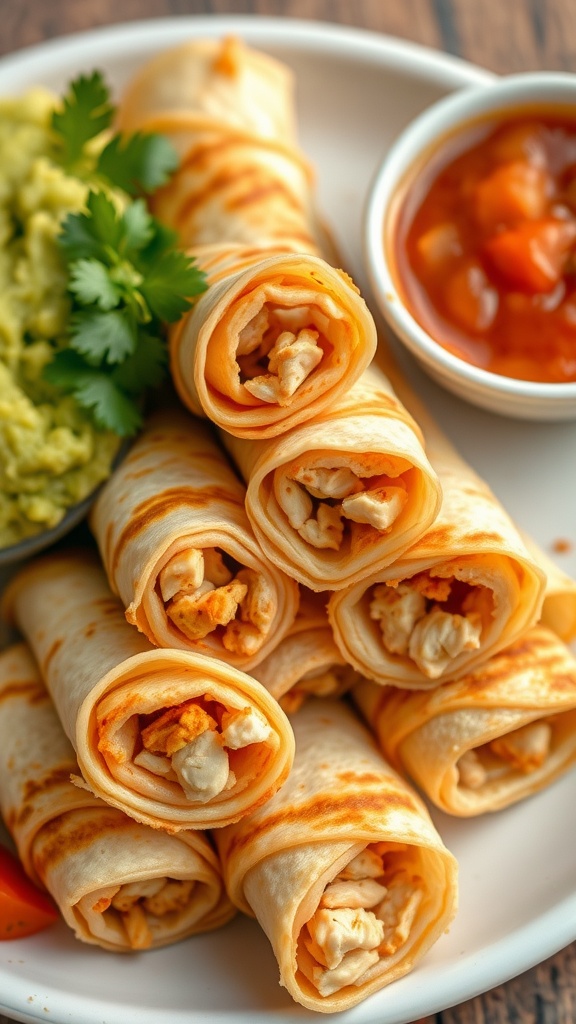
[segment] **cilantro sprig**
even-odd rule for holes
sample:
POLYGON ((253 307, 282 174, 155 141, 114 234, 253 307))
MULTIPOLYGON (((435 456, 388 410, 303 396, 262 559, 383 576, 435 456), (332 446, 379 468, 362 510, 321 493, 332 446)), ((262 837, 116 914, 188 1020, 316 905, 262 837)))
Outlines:
POLYGON ((69 328, 65 343, 45 369, 45 376, 52 385, 73 396, 79 405, 89 411, 97 427, 131 437, 142 423, 142 397, 149 387, 156 386, 166 376, 167 356, 164 335, 166 325, 179 319, 206 286, 205 278, 193 260, 177 247, 177 235, 154 218, 146 206, 146 196, 165 183, 177 165, 177 157, 166 138, 140 133, 125 137, 113 134, 103 146, 92 145, 113 122, 114 108, 102 76, 98 71, 73 81, 59 111, 54 112, 52 124, 60 161, 68 172, 88 181, 89 189, 85 211, 67 214, 57 241, 67 267, 71 309, 69 328))

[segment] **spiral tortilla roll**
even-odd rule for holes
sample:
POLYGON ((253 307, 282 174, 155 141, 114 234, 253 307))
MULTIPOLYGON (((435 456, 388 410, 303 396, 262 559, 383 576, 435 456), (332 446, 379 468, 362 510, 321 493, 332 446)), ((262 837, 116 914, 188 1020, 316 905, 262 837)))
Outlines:
POLYGON ((361 673, 379 683, 423 690, 469 673, 513 641, 538 620, 544 596, 545 574, 526 547, 513 521, 485 482, 467 465, 444 435, 421 410, 418 419, 425 436, 427 453, 440 481, 443 493, 441 509, 432 526, 394 564, 331 596, 327 610, 341 654, 361 673))
POLYGON ((180 650, 152 648, 146 639, 126 622, 122 606, 109 589, 102 567, 87 551, 55 552, 26 565, 11 581, 4 596, 4 611, 30 644, 65 731, 74 748, 82 777, 78 783, 140 822, 175 833, 183 829, 217 827, 240 817, 266 800, 284 782, 293 758, 293 734, 285 714, 260 683, 219 659, 180 650))
POLYGON ((375 365, 368 368, 347 394, 323 412, 276 438, 255 441, 222 434, 222 439, 247 483, 246 510, 257 538, 268 557, 307 588, 319 591, 327 589, 339 590, 396 561, 432 524, 440 508, 441 492, 439 480, 424 451, 419 428, 396 397, 386 375, 375 365))
POLYGON ((16 844, 23 866, 35 883, 50 891, 66 922, 80 940, 119 952, 157 948, 221 926, 232 917, 235 911, 224 890, 218 858, 205 833, 189 830, 174 836, 144 826, 71 782, 70 777, 79 771, 73 749, 65 735, 31 653, 24 644, 16 644, 0 654, 0 810, 16 844))
POLYGON ((457 899, 457 866, 454 857, 446 850, 421 800, 383 760, 370 735, 343 701, 308 701, 292 718, 296 739, 296 758, 288 782, 267 805, 237 824, 215 834, 228 890, 233 902, 246 913, 256 917, 268 937, 278 962, 281 983, 298 1003, 316 1011, 337 1012, 348 1008, 410 971, 447 928, 455 914, 457 899))
POLYGON ((296 141, 292 76, 286 67, 230 38, 221 41, 193 40, 162 55, 143 67, 129 85, 119 107, 119 129, 162 131, 174 144, 181 159, 176 173, 151 201, 154 214, 177 232, 182 246, 192 253, 207 276, 209 288, 170 333, 171 372, 181 400, 195 414, 204 415, 229 432, 245 437, 275 436, 328 407, 360 376, 375 354, 377 338, 373 319, 349 275, 334 268, 338 258, 316 210, 310 168, 296 141))
POLYGON ((89 518, 112 590, 121 597, 128 621, 139 628, 153 645, 188 650, 219 657, 238 668, 250 670, 278 644, 295 618, 299 597, 297 585, 263 555, 244 510, 245 489, 205 424, 178 409, 164 409, 148 417, 145 428, 120 466, 101 490, 89 518))
POLYGON ((445 683, 432 691, 408 691, 363 680, 354 689, 354 698, 378 739, 384 754, 397 769, 408 775, 439 808, 453 815, 472 816, 504 808, 542 790, 576 763, 576 658, 565 644, 546 626, 537 625, 473 672, 455 681, 445 683))

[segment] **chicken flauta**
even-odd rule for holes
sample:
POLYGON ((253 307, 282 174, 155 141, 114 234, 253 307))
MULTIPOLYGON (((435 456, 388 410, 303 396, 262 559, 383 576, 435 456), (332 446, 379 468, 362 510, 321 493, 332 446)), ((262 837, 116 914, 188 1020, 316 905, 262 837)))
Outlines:
POLYGON ((309 456, 305 464, 295 462, 277 471, 274 477, 274 493, 292 528, 308 543, 315 548, 339 550, 348 539, 354 547, 355 538, 369 526, 383 534, 391 529, 406 504, 408 492, 401 475, 391 476, 391 472, 402 472, 403 464, 393 467, 389 458, 372 455, 344 456, 334 453, 333 455, 309 456))
POLYGON ((240 709, 226 710, 219 705, 210 704, 210 712, 198 701, 191 700, 167 709, 141 730, 142 749, 134 758, 134 762, 140 767, 167 780, 179 783, 186 797, 194 803, 206 803, 234 787, 237 781, 236 776, 230 765, 230 752, 242 749, 257 743, 266 742, 272 734, 272 729, 257 709, 247 706, 240 709))
POLYGON ((465 650, 477 649, 480 645, 482 629, 482 616, 479 610, 483 588, 467 587, 457 601, 458 611, 453 610, 452 598, 455 579, 434 577, 427 573, 421 573, 406 581, 395 584, 381 583, 372 588, 369 610, 370 618, 380 625, 383 644, 389 653, 409 657, 426 677, 435 679, 442 675, 453 660, 465 650))
POLYGON ((265 641, 273 616, 272 592, 269 585, 262 575, 254 569, 243 567, 234 571, 228 567, 219 548, 190 548, 174 555, 159 573, 159 589, 168 616, 175 626, 191 641, 200 640, 221 627, 221 643, 228 651, 249 656, 255 654, 265 641))
POLYGON ((301 933, 298 950, 298 966, 322 996, 329 996, 348 985, 362 984, 364 974, 383 958, 393 957, 408 941, 423 895, 423 883, 418 871, 417 852, 403 844, 377 843, 369 846, 359 854, 326 886, 316 911, 301 933))
POLYGON ((123 884, 104 887, 97 892, 82 898, 79 909, 99 914, 110 915, 120 921, 129 946, 136 951, 149 948, 153 941, 152 918, 156 919, 185 910, 189 902, 193 890, 198 883, 192 879, 176 879, 168 877, 156 877, 123 884))
POLYGON ((513 773, 529 774, 538 769, 544 764, 549 754, 552 740, 552 727, 550 721, 540 720, 525 725, 474 749, 467 750, 456 763, 460 785, 468 789, 477 790, 504 776, 513 773))

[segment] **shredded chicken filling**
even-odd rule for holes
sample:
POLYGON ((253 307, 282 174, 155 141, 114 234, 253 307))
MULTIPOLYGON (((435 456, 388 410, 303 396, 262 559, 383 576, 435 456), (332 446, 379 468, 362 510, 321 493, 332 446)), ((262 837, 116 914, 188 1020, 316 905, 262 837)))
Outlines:
POLYGON ((462 787, 474 790, 478 790, 499 778, 514 772, 527 775, 542 767, 550 754, 553 732, 551 722, 544 720, 539 720, 521 727, 476 748, 465 752, 457 761, 458 781, 462 787))
POLYGON ((156 919, 184 910, 189 904, 196 882, 192 880, 180 880, 167 877, 160 877, 147 880, 141 880, 110 888, 107 892, 103 892, 91 909, 97 913, 112 913, 119 917, 130 947, 135 950, 142 950, 150 947, 154 938, 150 918, 156 919))
POLYGON ((370 618, 379 624, 384 646, 389 653, 410 658, 427 678, 435 679, 442 675, 455 659, 465 651, 479 649, 482 632, 482 618, 477 606, 476 588, 466 588, 464 595, 457 600, 457 611, 453 607, 454 579, 432 577, 424 572, 394 586, 383 583, 373 587, 369 607, 370 618))
POLYGON ((236 357, 244 387, 255 397, 266 403, 287 406, 300 386, 320 364, 324 355, 324 333, 329 327, 328 317, 312 305, 290 308, 284 308, 267 303, 240 332, 236 353, 236 357))
POLYGON ((159 590, 169 618, 179 631, 191 641, 201 640, 218 630, 222 644, 227 651, 250 657, 259 650, 268 635, 274 613, 274 602, 271 587, 262 575, 247 567, 231 570, 218 548, 191 549, 175 554, 159 573, 159 590))
POLYGON ((378 472, 378 460, 372 456, 347 459, 347 465, 337 465, 343 458, 335 455, 330 465, 290 466, 275 474, 274 485, 275 496, 291 527, 308 543, 315 548, 339 550, 346 539, 353 538, 359 527, 370 527, 382 534, 390 531, 403 510, 408 499, 406 483, 401 475, 390 476, 390 459, 382 460, 380 468, 388 472, 378 472))
POLYGON ((226 711, 219 706, 211 707, 211 712, 193 699, 180 705, 169 708, 141 729, 142 750, 133 758, 135 764, 149 772, 179 784, 189 800, 195 803, 206 803, 235 786, 237 779, 230 765, 230 752, 268 741, 273 733, 271 727, 258 710, 248 706, 238 710, 226 711))
POLYGON ((408 941, 424 893, 423 882, 418 872, 417 852, 401 844, 380 843, 368 847, 353 859, 325 889, 316 911, 302 931, 298 953, 298 966, 322 996, 329 996, 348 985, 361 985, 365 974, 379 960, 394 956, 408 941))

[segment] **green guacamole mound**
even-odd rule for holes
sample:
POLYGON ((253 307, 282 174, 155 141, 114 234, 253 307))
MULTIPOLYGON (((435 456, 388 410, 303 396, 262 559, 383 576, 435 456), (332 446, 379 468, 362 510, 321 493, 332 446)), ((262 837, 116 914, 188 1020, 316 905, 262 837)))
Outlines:
POLYGON ((55 100, 47 91, 34 90, 22 97, 0 100, 0 547, 5 547, 58 524, 68 509, 80 501, 108 476, 120 441, 116 435, 98 430, 85 411, 42 379, 43 368, 65 341, 70 308, 66 271, 56 240, 64 216, 83 208, 87 193, 87 184, 66 174, 55 162, 50 123, 55 100))

